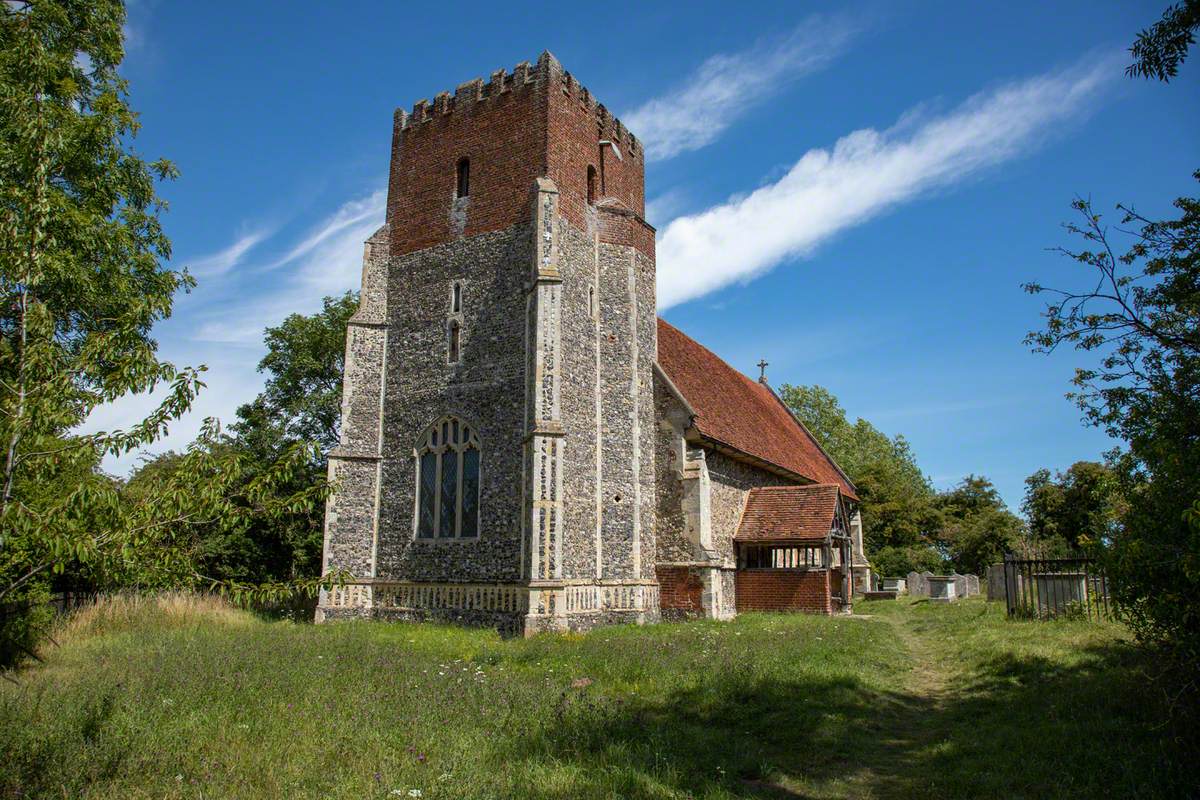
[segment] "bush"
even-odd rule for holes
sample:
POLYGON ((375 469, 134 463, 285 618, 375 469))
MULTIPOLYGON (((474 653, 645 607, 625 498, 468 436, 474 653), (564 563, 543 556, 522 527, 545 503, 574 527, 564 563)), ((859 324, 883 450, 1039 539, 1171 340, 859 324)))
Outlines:
POLYGON ((912 571, 921 572, 927 571, 939 573, 946 569, 946 563, 939 553, 930 546, 917 545, 906 547, 884 547, 869 557, 873 571, 882 576, 903 576, 912 571))
POLYGON ((9 594, 0 613, 0 669, 12 668, 34 652, 41 638, 51 626, 54 618, 54 610, 50 603, 51 596, 48 582, 31 582, 9 594))

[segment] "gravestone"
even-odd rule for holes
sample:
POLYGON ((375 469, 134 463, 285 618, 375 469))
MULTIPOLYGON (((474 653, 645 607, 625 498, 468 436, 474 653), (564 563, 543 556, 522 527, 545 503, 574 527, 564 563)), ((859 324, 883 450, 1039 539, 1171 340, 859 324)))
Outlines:
POLYGON ((940 602, 952 602, 957 599, 957 582, 954 576, 931 576, 926 579, 929 592, 929 597, 931 601, 940 602))
POLYGON ((986 575, 987 581, 987 599, 990 601, 1004 601, 1006 597, 1004 585, 1004 574, 1005 568, 1003 564, 995 564, 988 567, 986 575))
POLYGON ((967 580, 967 576, 959 574, 956 572, 949 576, 954 579, 955 585, 955 590, 957 598, 964 598, 969 596, 967 580))
POLYGON ((980 594, 980 584, 979 577, 974 574, 970 574, 966 575, 967 581, 968 596, 976 596, 980 594))
POLYGON ((920 573, 913 571, 908 573, 906 580, 907 589, 910 596, 923 596, 925 593, 922 581, 922 577, 920 573))
POLYGON ((906 589, 906 580, 903 578, 881 578, 879 590, 887 592, 894 592, 898 594, 904 593, 906 589))

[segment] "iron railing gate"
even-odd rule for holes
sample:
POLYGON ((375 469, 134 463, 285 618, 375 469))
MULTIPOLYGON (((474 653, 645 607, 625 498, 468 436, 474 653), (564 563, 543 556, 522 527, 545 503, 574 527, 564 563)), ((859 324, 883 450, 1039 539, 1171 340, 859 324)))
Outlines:
POLYGON ((1060 558, 1021 558, 1013 554, 1006 554, 1004 561, 1004 576, 1007 613, 1009 617, 1036 619, 1047 619, 1059 617, 1074 617, 1092 619, 1113 618, 1115 609, 1110 599, 1107 578, 1091 558, 1080 556, 1060 558))

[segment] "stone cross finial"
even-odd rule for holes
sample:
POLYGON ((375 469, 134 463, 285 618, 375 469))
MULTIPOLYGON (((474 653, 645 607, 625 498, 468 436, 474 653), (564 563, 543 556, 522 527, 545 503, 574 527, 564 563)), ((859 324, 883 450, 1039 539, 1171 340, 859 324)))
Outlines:
POLYGON ((760 369, 760 376, 759 381, 765 383, 766 381, 766 375, 765 370, 769 364, 765 359, 760 361, 757 365, 760 369))

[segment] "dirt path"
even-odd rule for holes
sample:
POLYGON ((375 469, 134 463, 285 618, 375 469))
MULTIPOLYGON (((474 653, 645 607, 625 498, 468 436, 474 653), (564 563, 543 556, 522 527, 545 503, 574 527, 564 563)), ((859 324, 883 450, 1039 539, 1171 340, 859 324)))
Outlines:
POLYGON ((881 618, 890 625, 914 662, 913 679, 908 688, 911 692, 938 704, 945 700, 948 691, 949 675, 942 659, 937 657, 934 645, 928 637, 915 630, 910 616, 887 615, 881 618))
POLYGON ((879 714, 875 745, 862 754, 858 770, 842 784, 821 797, 882 799, 914 796, 927 776, 922 775, 920 766, 939 745, 955 734, 945 712, 953 702, 954 692, 951 686, 952 671, 940 653, 932 631, 908 614, 886 614, 873 615, 872 622, 888 624, 894 633, 900 657, 907 656, 913 666, 904 680, 902 689, 879 714))

